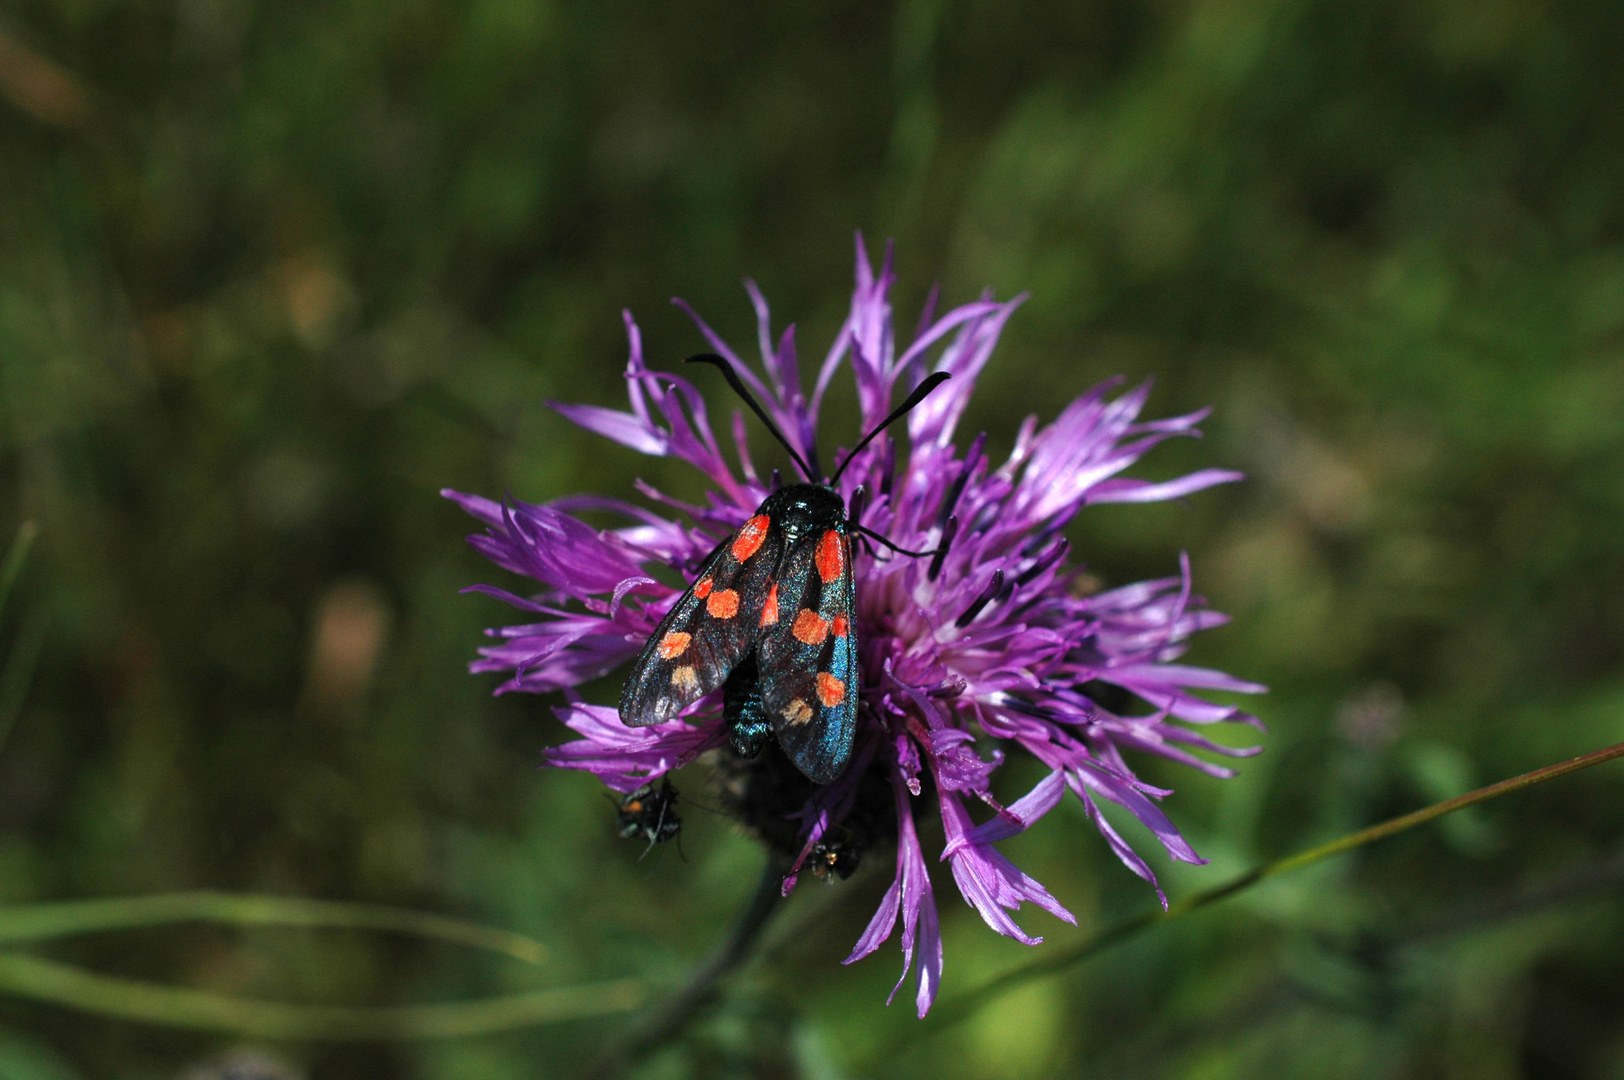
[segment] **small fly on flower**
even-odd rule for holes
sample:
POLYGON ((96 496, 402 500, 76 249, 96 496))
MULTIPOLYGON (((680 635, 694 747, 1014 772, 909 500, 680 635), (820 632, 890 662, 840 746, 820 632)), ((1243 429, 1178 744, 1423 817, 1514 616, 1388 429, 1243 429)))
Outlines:
POLYGON ((844 880, 857 871, 860 862, 861 848, 848 838, 835 841, 821 841, 813 846, 805 864, 816 877, 827 877, 832 874, 844 880))
POLYGON ((617 807, 617 829, 620 836, 627 839, 641 838, 648 843, 644 855, 657 844, 677 839, 683 823, 673 807, 680 796, 666 776, 659 787, 644 785, 622 799, 617 807))
MULTIPOLYGON (((845 469, 871 441, 922 401, 950 375, 940 372, 923 379, 905 401, 863 437, 826 482, 794 448, 745 387, 726 360, 717 354, 698 354, 687 361, 713 363, 791 457, 808 482, 787 485, 769 494, 750 518, 707 557, 697 577, 649 637, 622 688, 618 715, 628 727, 645 727, 674 719, 689 706, 721 686, 729 744, 740 757, 755 758, 774 734, 792 763, 815 784, 832 784, 848 767, 857 726, 858 671, 850 533, 867 534, 893 550, 902 550, 861 526, 834 487, 845 469)), ((938 552, 901 552, 918 557, 938 552)))

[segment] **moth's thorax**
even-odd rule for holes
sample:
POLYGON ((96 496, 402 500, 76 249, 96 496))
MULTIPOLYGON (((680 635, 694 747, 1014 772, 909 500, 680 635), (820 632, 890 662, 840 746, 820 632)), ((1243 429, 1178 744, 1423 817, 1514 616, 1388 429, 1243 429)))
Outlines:
POLYGON ((760 512, 768 516, 774 524, 783 529, 787 541, 791 543, 831 528, 844 532, 846 517, 845 505, 840 495, 833 488, 823 485, 804 483, 790 485, 773 492, 762 504, 760 512))

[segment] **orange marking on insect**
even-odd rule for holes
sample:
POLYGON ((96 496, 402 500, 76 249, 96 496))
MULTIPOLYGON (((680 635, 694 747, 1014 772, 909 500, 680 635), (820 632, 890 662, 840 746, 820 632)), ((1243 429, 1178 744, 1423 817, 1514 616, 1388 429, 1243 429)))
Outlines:
POLYGON ((780 712, 784 719, 792 725, 804 724, 812 718, 813 712, 810 706, 803 699, 797 698, 792 701, 780 712))
POLYGON ((657 651, 661 659, 670 660, 679 657, 687 648, 691 640, 692 635, 684 632, 673 631, 666 634, 660 641, 657 651))
POLYGON ((778 622, 779 617, 778 602, 778 585, 775 581, 770 587, 765 601, 759 625, 763 627, 774 625, 778 622))
POLYGON ((829 634, 830 624, 812 610, 802 608, 798 614, 792 628, 792 634, 799 640, 808 645, 820 645, 829 634))
POLYGON ((847 636, 850 630, 849 623, 845 615, 841 614, 836 614, 831 623, 831 633, 838 638, 843 638, 847 636))
POLYGON ((736 615, 740 604, 740 596, 736 590, 726 589, 711 594, 707 601, 707 611, 711 616, 721 619, 731 619, 736 615))
POLYGON ((845 699, 846 691, 845 683, 826 672, 818 672, 816 678, 816 691, 820 702, 827 708, 832 708, 839 705, 845 699))
POLYGON ((762 514, 757 514, 748 520, 740 530, 732 546, 733 559, 741 563, 749 559, 763 545, 770 523, 770 516, 762 514))
POLYGON ((830 583, 838 579, 845 570, 845 550, 842 538, 838 532, 832 529, 825 532, 819 542, 815 559, 815 563, 823 583, 830 583))
POLYGON ((695 668, 684 664, 674 669, 671 676, 671 684, 681 692, 692 692, 698 688, 699 682, 695 668))
POLYGON ((693 595, 699 599, 704 599, 709 596, 714 586, 712 578, 708 576, 699 581, 693 588, 693 595))

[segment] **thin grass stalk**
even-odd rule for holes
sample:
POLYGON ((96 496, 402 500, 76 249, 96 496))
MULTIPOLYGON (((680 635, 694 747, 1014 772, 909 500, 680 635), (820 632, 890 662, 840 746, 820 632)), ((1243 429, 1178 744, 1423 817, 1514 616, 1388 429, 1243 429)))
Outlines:
POLYGON ((138 897, 0 906, 0 945, 18 945, 86 933, 111 931, 196 921, 251 926, 352 929, 400 934, 444 941, 505 955, 533 964, 544 962, 548 952, 545 944, 521 934, 432 914, 382 905, 279 896, 241 895, 207 891, 193 891, 138 897))
POLYGON ((329 1040, 356 1041, 452 1038, 497 1033, 630 1010, 642 1004, 646 997, 642 981, 629 979, 549 989, 468 1002, 395 1007, 303 1006, 238 998, 150 982, 96 974, 51 960, 15 953, 0 953, 0 993, 59 1005, 107 1017, 246 1038, 304 1041, 329 1040))
POLYGON ((1226 883, 1193 894, 1171 904, 1165 912, 1152 910, 1131 918, 1068 948, 1048 950, 1033 960, 989 980, 980 987, 938 1005, 926 1020, 908 1023, 872 1060, 880 1061, 898 1049, 961 1022, 1003 994, 1023 984, 1074 967, 1110 947, 1158 925, 1182 917, 1241 892, 1266 879, 1369 845, 1464 809, 1619 758, 1624 756, 1624 743, 1620 743, 1496 783, 1352 833, 1257 867, 1226 883))

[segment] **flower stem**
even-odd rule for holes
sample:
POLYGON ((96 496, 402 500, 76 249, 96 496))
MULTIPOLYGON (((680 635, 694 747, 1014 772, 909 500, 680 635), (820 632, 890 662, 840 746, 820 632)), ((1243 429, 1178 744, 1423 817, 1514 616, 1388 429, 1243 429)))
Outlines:
POLYGON ((1069 968, 1151 927, 1185 915, 1240 892, 1267 878, 1382 840, 1457 811, 1624 756, 1624 742, 1483 787, 1257 867, 1224 884, 1188 896, 1172 904, 1165 912, 1150 911, 1129 919, 1069 948, 1056 950, 998 976, 974 990, 937 1006, 927 1020, 909 1024, 887 1052, 964 1020, 997 997, 1023 983, 1069 968))
POLYGON ((694 974, 683 988, 656 1009, 624 1039, 608 1051, 587 1074, 590 1080, 610 1080, 619 1076, 649 1053, 674 1038, 716 998, 722 981, 748 959, 751 950, 777 909, 782 896, 783 867, 777 859, 769 855, 754 897, 726 940, 694 974))

